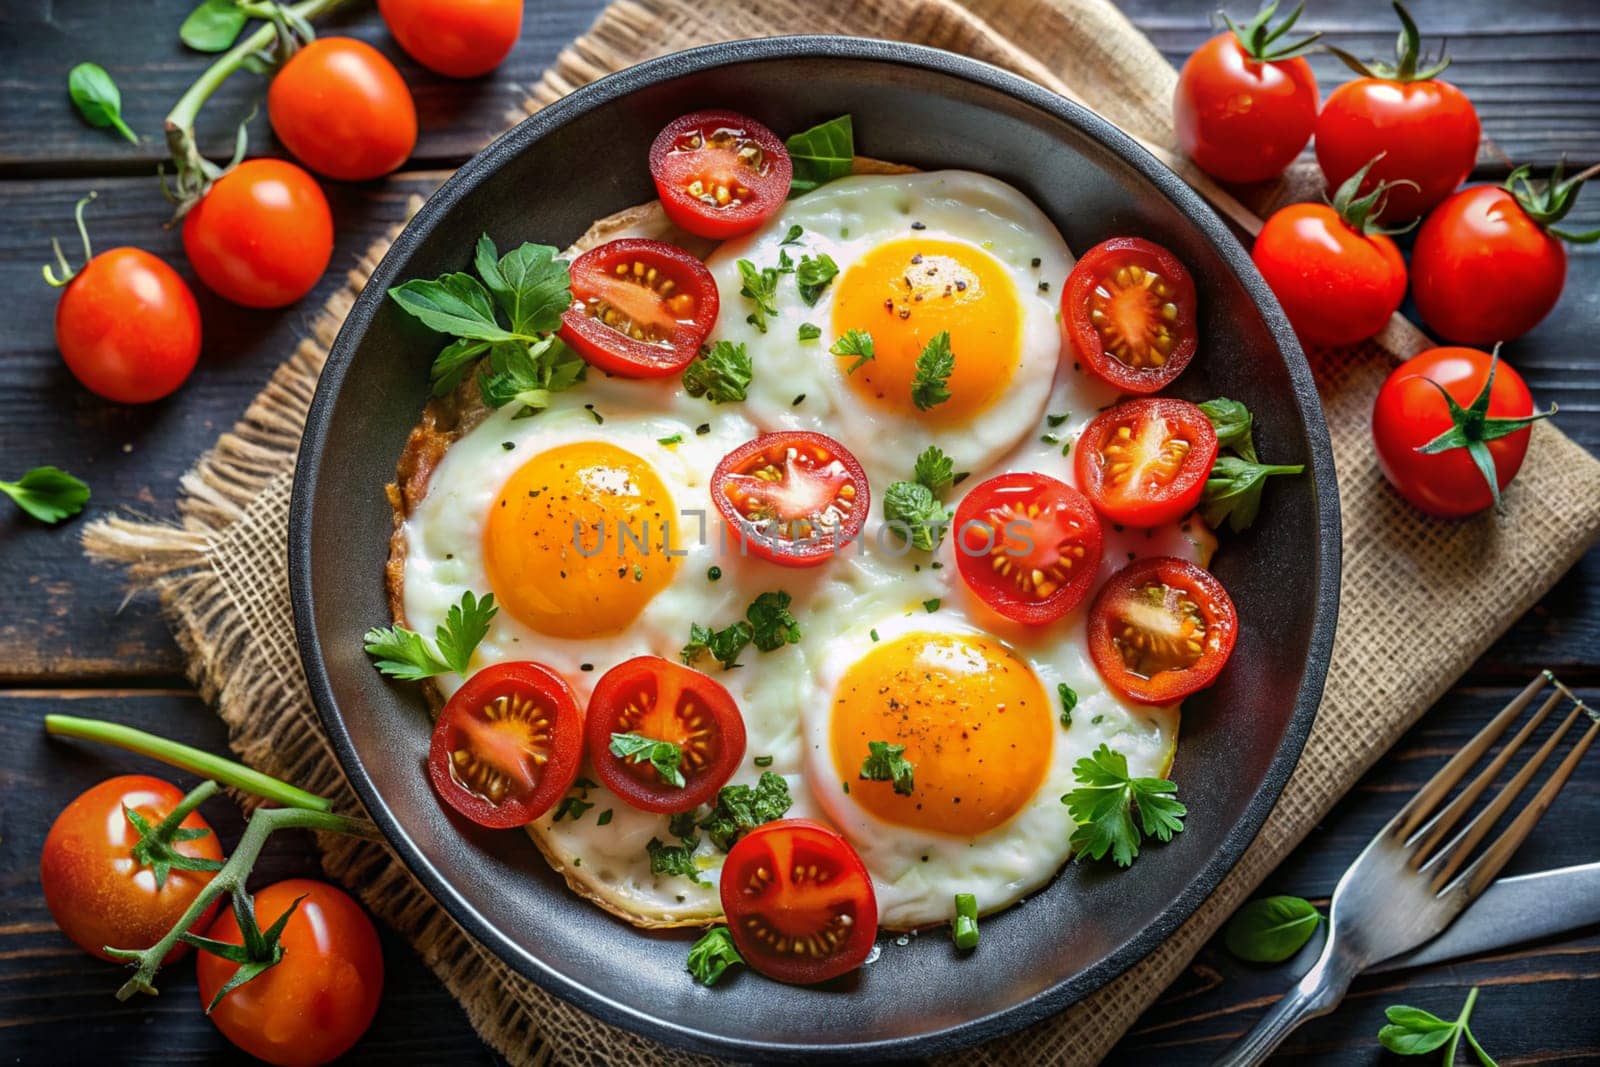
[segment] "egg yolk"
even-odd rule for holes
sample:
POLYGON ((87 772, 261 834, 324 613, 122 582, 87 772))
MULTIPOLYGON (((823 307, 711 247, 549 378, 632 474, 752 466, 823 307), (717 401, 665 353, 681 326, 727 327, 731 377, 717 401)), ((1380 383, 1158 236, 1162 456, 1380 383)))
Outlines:
POLYGON ((672 528, 673 501, 661 479, 643 459, 621 448, 603 442, 580 442, 551 449, 533 457, 511 476, 493 500, 484 533, 485 564, 492 591, 504 611, 538 632, 560 638, 588 638, 622 632, 672 579, 678 562, 672 528))
POLYGON ((1051 758, 1054 720, 1045 690, 1030 666, 1005 644, 985 636, 923 632, 879 644, 847 671, 834 695, 830 736, 836 769, 855 803, 884 822, 970 838, 1004 824, 1025 806, 1044 780, 1051 758), (896 792, 891 780, 864 780, 861 776, 871 740, 906 746, 902 758, 913 765, 911 793, 896 792))
POLYGON ((845 356, 837 364, 853 390, 874 405, 944 425, 964 424, 1003 394, 1016 371, 1020 357, 1022 314, 1014 284, 1002 264, 976 247, 952 241, 910 238, 879 245, 853 264, 838 283, 833 316, 834 335, 841 338, 851 329, 867 331, 873 339, 874 358, 850 374, 845 356), (918 360, 931 340, 947 331, 955 365, 945 385, 950 398, 925 409, 917 407, 912 395, 918 360))

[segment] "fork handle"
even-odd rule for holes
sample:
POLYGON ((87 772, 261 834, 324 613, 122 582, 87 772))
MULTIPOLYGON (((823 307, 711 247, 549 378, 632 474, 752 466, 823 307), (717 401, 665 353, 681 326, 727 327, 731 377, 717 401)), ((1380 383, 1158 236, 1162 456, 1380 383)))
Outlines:
POLYGON ((1318 961, 1293 989, 1285 996, 1241 1039, 1214 1061, 1213 1067, 1253 1067, 1264 1062, 1290 1034, 1305 1021, 1329 1013, 1342 999, 1353 980, 1363 968, 1362 962, 1330 936, 1318 961))

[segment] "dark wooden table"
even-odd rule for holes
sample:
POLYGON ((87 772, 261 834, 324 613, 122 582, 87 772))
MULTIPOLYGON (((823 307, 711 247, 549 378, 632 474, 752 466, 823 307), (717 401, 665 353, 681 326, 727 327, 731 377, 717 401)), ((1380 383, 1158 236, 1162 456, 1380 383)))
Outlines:
MULTIPOLYGON (((0 337, 0 478, 46 462, 63 466, 93 483, 92 516, 123 510, 166 516, 185 468, 244 409, 358 251, 401 215, 407 195, 427 192, 499 129, 505 114, 561 46, 588 26, 604 0, 532 0, 521 44, 493 77, 465 84, 433 77, 403 56, 370 10, 335 19, 337 30, 367 39, 395 59, 415 92, 424 133, 408 170, 382 183, 327 186, 339 233, 333 271, 301 305, 273 313, 232 308, 197 287, 206 329, 205 356, 189 384, 170 401, 139 409, 107 405, 77 387, 58 359, 52 337, 53 295, 38 278, 51 236, 70 236, 72 203, 90 188, 102 194, 89 219, 98 248, 134 243, 162 255, 192 280, 152 172, 162 153, 156 134, 165 111, 205 64, 178 44, 175 28, 193 1, 5 0, 0 18, 0 286, 8 307, 0 337), (101 62, 121 84, 127 120, 149 139, 137 147, 80 124, 67 104, 65 72, 81 59, 101 62)), ((0 505, 0 988, 0 1054, 23 1063, 229 1061, 243 1059, 199 1013, 191 966, 164 974, 162 997, 120 1005, 111 996, 118 973, 78 952, 52 926, 36 881, 38 848, 53 816, 78 791, 111 774, 154 768, 121 754, 46 741, 39 720, 52 710, 110 717, 222 752, 225 730, 184 682, 181 655, 151 602, 124 603, 120 575, 86 562, 76 540, 81 520, 50 530, 0 505)), ((1420 971, 1361 980, 1338 1011, 1298 1032, 1287 1051, 1305 1063, 1373 1063, 1387 1056, 1374 1041, 1385 1005, 1404 1001, 1452 1016, 1471 985, 1483 985, 1474 1029, 1503 1062, 1600 1061, 1600 928, 1420 971)), ((1325 902, 1343 868, 1392 810, 1537 669, 1546 666, 1600 698, 1600 549, 1593 550, 1493 647, 1449 695, 1367 775, 1264 887, 1325 902)), ((1487 136, 1513 159, 1549 167, 1565 152, 1579 165, 1600 160, 1600 6, 1581 0, 1414 0, 1413 10, 1429 34, 1447 34, 1455 61, 1449 76, 1475 100, 1487 136)), ((1237 963, 1213 942, 1113 1053, 1115 1062, 1203 1063, 1246 1028, 1307 962, 1263 968, 1237 963)), ((1560 402, 1559 425, 1592 451, 1600 451, 1600 248, 1574 248, 1566 297, 1543 326, 1505 349, 1541 402, 1560 402)), ((351 1058, 386 1063, 493 1061, 456 1005, 403 941, 386 933, 387 991, 378 1018, 351 1058)), ((1594 859, 1600 822, 1600 764, 1591 758, 1512 866, 1519 872, 1594 859)), ((1393 14, 1377 0, 1311 0, 1306 26, 1330 32, 1357 54, 1384 54, 1393 38, 1393 14)), ((1126 11, 1176 63, 1206 37, 1213 0, 1125 0, 1126 11)), ((232 128, 264 87, 240 76, 207 107, 201 127, 207 149, 226 156, 232 128)), ((271 842, 262 872, 272 878, 317 871, 308 839, 285 835, 271 842)), ((236 840, 241 820, 226 803, 206 808, 225 840, 236 840)), ((1575 230, 1600 226, 1600 190, 1578 208, 1575 230)), ((1325 92, 1345 75, 1321 56, 1313 61, 1325 92)), ((257 151, 275 149, 264 118, 253 124, 257 151)), ((1477 177, 1494 181, 1507 169, 1490 164, 1477 177)))

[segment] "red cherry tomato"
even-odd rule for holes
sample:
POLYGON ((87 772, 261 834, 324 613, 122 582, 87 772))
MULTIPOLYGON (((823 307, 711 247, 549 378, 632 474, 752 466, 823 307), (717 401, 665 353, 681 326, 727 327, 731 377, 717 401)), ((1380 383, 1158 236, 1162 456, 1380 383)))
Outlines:
POLYGON ((667 217, 684 231, 720 241, 753 230, 778 210, 789 193, 793 167, 784 143, 766 126, 732 111, 710 110, 684 115, 664 128, 651 146, 648 163, 667 217))
POLYGON ((738 706, 726 689, 709 676, 657 656, 640 656, 613 667, 596 683, 586 716, 586 747, 600 782, 632 806, 649 812, 672 813, 688 811, 712 800, 736 770, 745 752, 746 730, 738 706), (671 783, 647 760, 640 762, 616 756, 611 749, 613 734, 630 734, 677 745, 682 757, 676 771, 683 780, 682 786, 671 783))
POLYGON ((192 291, 179 275, 157 257, 138 249, 123 246, 95 256, 68 282, 56 309, 55 329, 57 345, 69 369, 84 386, 101 397, 121 403, 146 403, 165 397, 181 386, 195 367, 201 347, 200 313, 192 291))
POLYGON ((739 840, 727 856, 720 878, 721 901, 736 948, 752 968, 774 980, 795 984, 811 984, 837 977, 860 967, 870 952, 877 932, 878 912, 873 884, 861 859, 841 835, 818 823, 801 818, 764 823, 739 840))
POLYGON ((418 136, 417 114, 410 91, 393 64, 376 49, 362 41, 345 37, 319 37, 297 51, 273 78, 268 96, 268 111, 273 130, 282 144, 312 171, 332 179, 355 181, 377 178, 396 170, 411 154, 418 136))
POLYGON ((1475 163, 1480 133, 1478 115, 1467 97, 1452 84, 1436 79, 1449 62, 1443 60, 1419 71, 1420 37, 1408 13, 1396 6, 1402 25, 1395 64, 1349 62, 1358 65, 1369 75, 1344 84, 1332 91, 1318 118, 1314 132, 1316 156, 1330 189, 1338 188, 1367 163, 1382 154, 1365 179, 1361 193, 1371 192, 1380 182, 1411 181, 1417 186, 1396 185, 1378 217, 1384 220, 1403 220, 1419 216, 1440 202, 1466 180, 1475 163))
POLYGON ((1442 347, 1425 351, 1397 366, 1379 390, 1373 411, 1373 436, 1380 468, 1402 496, 1423 511, 1442 518, 1459 518, 1487 509, 1516 475, 1525 457, 1531 432, 1525 424, 1550 413, 1535 413, 1530 392, 1520 375, 1510 366, 1472 348, 1442 347), (1496 474, 1494 490, 1467 446, 1428 455, 1418 450, 1457 425, 1437 387, 1441 387, 1464 409, 1470 409, 1493 373, 1486 413, 1489 420, 1519 420, 1523 427, 1502 426, 1513 431, 1491 439, 1481 431, 1467 427, 1466 439, 1477 440, 1476 449, 1485 449, 1496 474))
POLYGON ((1279 175, 1305 146, 1315 125, 1319 95, 1309 62, 1295 55, 1301 45, 1284 47, 1266 39, 1272 31, 1260 17, 1245 26, 1209 39, 1188 58, 1180 73, 1174 98, 1175 127, 1182 150, 1209 174, 1229 182, 1259 182, 1279 175))
POLYGON ((319 282, 331 257, 333 241, 332 217, 326 198, 311 175, 288 161, 272 159, 246 160, 220 178, 184 218, 183 241, 188 258, 202 282, 223 298, 246 307, 269 308, 289 305, 304 296, 319 282))
POLYGON ((694 358, 716 321, 720 301, 715 281, 703 263, 693 255, 665 242, 627 237, 601 245, 578 256, 570 268, 573 302, 562 316, 561 337, 589 363, 609 373, 625 377, 661 377, 681 371, 694 358))
POLYGON ((967 493, 957 508, 954 520, 958 538, 957 566, 963 580, 976 595, 999 614, 1018 622, 1037 626, 1061 618, 1085 598, 1098 570, 1102 551, 1102 525, 1084 495, 1063 482, 1039 473, 1010 473, 985 481, 967 493))
POLYGON ((1170 252, 1155 243, 1134 237, 1116 237, 1095 246, 1076 262, 1062 289, 1061 327, 1086 366, 1098 376, 1128 393, 1144 394, 1155 393, 1177 377, 1193 357, 1198 342, 1195 288, 1188 272, 1170 252))
POLYGON ((1214 428, 1204 412, 1192 403, 1172 398, 1145 398, 1127 401, 1100 414, 1085 429, 1074 447, 1076 479, 1097 511, 1112 522, 1138 527, 1150 527, 1177 520, 1195 509, 1219 450, 1214 428))
POLYGON ((458 812, 482 826, 496 828, 521 827, 544 813, 570 788, 577 775, 584 742, 583 714, 569 685, 547 666, 525 661, 511 661, 491 665, 472 675, 448 700, 435 725, 428 758, 429 775, 440 796, 458 812))
POLYGON ((729 453, 715 468, 710 485, 712 497, 725 522, 739 535, 743 548, 766 560, 793 567, 816 566, 830 558, 858 537, 871 506, 867 479, 855 457, 838 442, 822 434, 800 431, 786 431, 761 435, 729 453))
MULTIPOLYGON (((384 982, 383 950, 371 920, 350 896, 327 883, 296 878, 268 886, 255 894, 256 922, 265 931, 299 899, 278 940, 284 951, 281 960, 256 978, 227 993, 209 1015, 220 1031, 243 1052, 280 1067, 312 1067, 332 1061, 347 1052, 368 1028, 376 1012, 384 982)), ((239 965, 207 952, 196 954, 200 1004, 208 1006, 239 965)), ((221 913, 204 936, 238 946, 244 941, 231 908, 221 913)))
MULTIPOLYGON (((125 809, 137 812, 154 828, 177 807, 185 794, 170 783, 148 776, 130 775, 111 778, 78 795, 58 816, 46 836, 40 862, 40 880, 46 903, 61 932, 86 951, 109 961, 105 948, 144 949, 155 945, 180 919, 215 872, 171 869, 162 888, 157 888, 153 869, 135 860, 132 854, 142 835, 126 816, 125 809)), ((172 845, 180 855, 215 861, 222 860, 221 845, 205 819, 196 811, 182 820, 180 828, 205 831, 206 835, 172 845)), ((190 930, 201 933, 217 910, 212 904, 190 930)), ((187 948, 180 941, 163 961, 169 964, 187 948)))
POLYGON ((1561 240, 1532 219, 1513 193, 1496 186, 1475 186, 1452 195, 1428 216, 1417 236, 1412 255, 1412 289, 1418 310, 1425 323, 1441 336, 1461 342, 1487 345, 1521 336, 1538 324, 1557 303, 1566 279, 1566 254, 1561 240))
POLYGON ((378 0, 379 13, 402 48, 421 65, 441 75, 457 78, 474 78, 498 67, 521 37, 524 0, 378 0))
POLYGON ((1363 232, 1364 226, 1352 226, 1334 206, 1301 202, 1282 208, 1269 218, 1255 239, 1251 257, 1278 299, 1297 334, 1306 344, 1328 346, 1353 344, 1376 334, 1398 309, 1406 289, 1406 265, 1392 238, 1380 232, 1363 232))
POLYGON ((1109 685, 1132 701, 1149 704, 1171 704, 1211 684, 1232 653, 1238 631, 1235 608, 1220 582, 1196 564, 1172 557, 1148 557, 1132 562, 1105 583, 1091 608, 1088 630, 1089 650, 1099 672, 1109 685))

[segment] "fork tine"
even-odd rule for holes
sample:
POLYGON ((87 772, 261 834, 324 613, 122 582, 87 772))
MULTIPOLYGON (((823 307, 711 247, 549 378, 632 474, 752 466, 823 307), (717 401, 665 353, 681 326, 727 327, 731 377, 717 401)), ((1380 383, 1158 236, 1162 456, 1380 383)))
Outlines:
POLYGON ((1431 876, 1431 887, 1436 893, 1451 878, 1530 781, 1573 725, 1587 710, 1579 703, 1561 724, 1517 772, 1511 780, 1473 820, 1432 859, 1421 870, 1431 876))
POLYGON ((1477 800, 1509 762, 1511 758, 1542 724, 1552 710, 1566 698, 1558 688, 1473 781, 1443 810, 1426 823, 1418 833, 1422 840, 1415 848, 1409 860, 1409 866, 1416 870, 1430 855, 1438 844, 1477 800))
POLYGON ((1574 717, 1580 712, 1590 715, 1591 725, 1529 804, 1502 834, 1457 880, 1457 884, 1465 884, 1468 900, 1476 897, 1494 878, 1551 805, 1600 731, 1600 720, 1581 701, 1574 710, 1574 717))
POLYGON ((1542 672, 1461 750, 1444 765, 1434 776, 1401 810, 1391 822, 1396 837, 1401 841, 1409 840, 1415 832, 1432 813, 1439 802, 1465 775, 1546 685, 1555 680, 1549 670, 1542 672))

